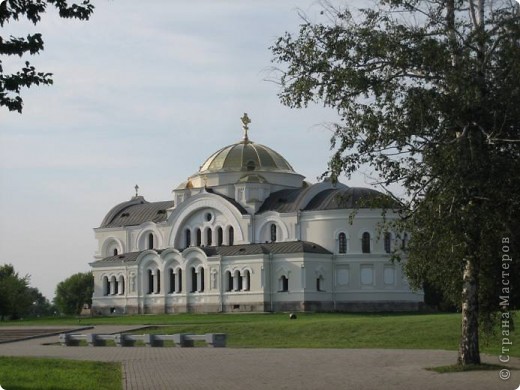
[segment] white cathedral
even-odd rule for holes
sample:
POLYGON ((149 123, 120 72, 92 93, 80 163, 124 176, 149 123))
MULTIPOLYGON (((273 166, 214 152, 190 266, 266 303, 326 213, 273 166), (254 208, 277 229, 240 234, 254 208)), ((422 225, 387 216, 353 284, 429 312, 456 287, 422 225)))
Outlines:
MULTIPOLYGON (((252 142, 248 136, 249 119, 246 114, 242 119, 244 135, 241 141, 220 149, 207 158, 198 171, 173 190, 173 201, 149 202, 137 193, 131 199, 112 208, 95 231, 98 247, 94 262, 90 263, 95 281, 92 308, 94 314, 127 313, 231 312, 310 311, 402 311, 419 309, 423 301, 423 293, 411 290, 402 269, 402 262, 390 262, 391 253, 406 245, 406 234, 380 230, 384 210, 367 207, 365 200, 385 196, 375 190, 348 186, 326 180, 315 184, 307 183, 280 154, 268 147, 252 142)), ((385 219, 397 218, 394 213, 386 210, 385 219)))

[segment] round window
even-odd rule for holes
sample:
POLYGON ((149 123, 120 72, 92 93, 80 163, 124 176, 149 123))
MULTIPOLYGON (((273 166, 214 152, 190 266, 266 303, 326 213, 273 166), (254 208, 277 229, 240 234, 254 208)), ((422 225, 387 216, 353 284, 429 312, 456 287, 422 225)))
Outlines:
POLYGON ((208 222, 212 220, 212 216, 213 217, 211 213, 207 212, 209 213, 206 213, 205 218, 207 222, 208 220, 208 222))

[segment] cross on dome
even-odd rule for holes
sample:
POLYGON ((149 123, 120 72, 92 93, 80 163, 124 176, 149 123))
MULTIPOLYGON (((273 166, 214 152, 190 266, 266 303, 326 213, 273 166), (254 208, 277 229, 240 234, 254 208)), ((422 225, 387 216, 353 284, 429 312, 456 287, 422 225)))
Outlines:
POLYGON ((250 118, 248 117, 247 113, 244 113, 243 118, 242 116, 241 120, 243 124, 243 129, 244 133, 243 142, 246 143, 249 141, 248 136, 249 125, 251 122, 250 118))

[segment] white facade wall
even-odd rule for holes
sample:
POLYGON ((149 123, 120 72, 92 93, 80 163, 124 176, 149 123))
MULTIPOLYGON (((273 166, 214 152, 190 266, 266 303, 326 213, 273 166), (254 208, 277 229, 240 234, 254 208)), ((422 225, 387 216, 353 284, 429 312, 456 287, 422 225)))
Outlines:
MULTIPOLYGON (((98 247, 91 264, 95 282, 93 309, 100 313, 168 313, 198 311, 362 310, 415 310, 423 300, 422 292, 411 292, 400 263, 391 263, 385 248, 382 211, 377 209, 327 209, 329 204, 306 211, 307 206, 324 191, 349 190, 346 186, 325 181, 311 186, 303 183, 303 176, 296 173, 257 170, 252 173, 231 171, 198 173, 173 191, 174 206, 169 202, 166 210, 160 210, 165 218, 152 219, 158 222, 145 221, 136 226, 102 227, 94 229, 98 247), (264 201, 277 190, 298 191, 285 206, 257 214, 264 201), (270 251, 276 244, 305 242, 296 252, 270 251), (238 247, 253 248, 252 244, 264 245, 262 250, 253 254, 241 254, 238 247), (217 251, 216 247, 231 247, 232 251, 217 251), (363 233, 369 233, 369 240, 363 245, 363 233), (343 233, 346 239, 344 249, 340 244, 343 233)), ((131 201, 115 206, 103 221, 111 221, 127 208, 152 206, 136 195, 131 201)), ((392 250, 400 247, 396 232, 392 232, 392 250)), ((395 215, 387 213, 385 218, 390 219, 395 215)))

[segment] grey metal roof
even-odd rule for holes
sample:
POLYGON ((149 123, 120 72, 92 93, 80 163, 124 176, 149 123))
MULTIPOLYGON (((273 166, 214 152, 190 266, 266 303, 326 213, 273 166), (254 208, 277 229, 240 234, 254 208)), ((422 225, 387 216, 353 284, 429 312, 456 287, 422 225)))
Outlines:
POLYGON ((137 199, 122 203, 113 208, 104 219, 100 227, 103 228, 130 226, 136 226, 146 222, 153 222, 157 223, 165 221, 167 217, 166 210, 174 206, 174 201, 148 202, 141 197, 136 197, 137 199))
POLYGON ((208 250, 210 254, 214 250, 218 255, 225 256, 234 256, 260 254, 270 254, 308 253, 331 254, 331 252, 319 245, 311 242, 303 241, 292 241, 288 242, 280 242, 257 244, 251 244, 202 248, 204 251, 208 250))
MULTIPOLYGON (((290 242, 281 242, 258 244, 249 244, 228 246, 212 247, 200 247, 208 257, 219 255, 225 257, 261 254, 270 254, 310 253, 323 254, 333 254, 323 247, 312 242, 304 241, 292 241, 290 242)), ((135 262, 140 254, 145 251, 131 252, 119 255, 111 256, 101 259, 95 262, 96 264, 105 263, 128 263, 135 262)), ((160 254, 166 249, 154 250, 160 254)))
MULTIPOLYGON (((138 251, 136 252, 130 252, 122 254, 106 257, 102 259, 95 261, 96 264, 105 263, 131 263, 136 261, 139 255, 146 251, 138 251)), ((160 254, 166 249, 153 249, 159 254, 160 254)))
POLYGON ((345 187, 325 189, 314 196, 306 205, 302 203, 306 195, 309 191, 313 190, 313 186, 296 189, 286 189, 274 192, 263 203, 258 212, 259 213, 270 211, 275 211, 281 213, 288 213, 303 209, 304 211, 342 209, 396 207, 398 206, 390 197, 373 189, 356 187, 345 187))
POLYGON ((258 211, 258 213, 269 211, 276 211, 280 213, 285 213, 294 212, 301 208, 300 205, 300 200, 309 189, 310 187, 305 188, 291 189, 286 189, 274 192, 266 199, 258 211))
POLYGON ((134 262, 136 261, 138 256, 143 252, 141 251, 139 252, 131 252, 119 255, 111 256, 98 260, 95 262, 96 264, 103 263, 127 263, 134 262))
POLYGON ((316 195, 308 204, 305 208, 304 211, 317 210, 351 209, 360 208, 387 208, 398 207, 397 203, 388 196, 378 191, 369 188, 349 187, 350 188, 334 189, 328 189, 316 195))

